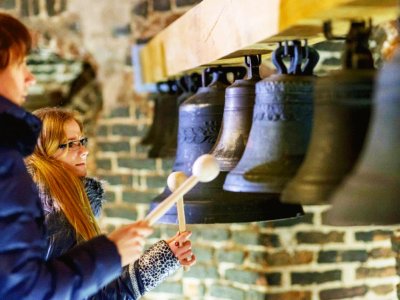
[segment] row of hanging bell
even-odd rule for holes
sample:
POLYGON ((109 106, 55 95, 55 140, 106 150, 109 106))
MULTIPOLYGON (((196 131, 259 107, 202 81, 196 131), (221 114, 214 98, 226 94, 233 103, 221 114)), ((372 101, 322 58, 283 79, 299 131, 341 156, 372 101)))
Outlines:
POLYGON ((326 222, 335 225, 387 225, 400 224, 400 211, 398 207, 400 195, 400 157, 398 153, 400 146, 400 68, 400 48, 397 48, 395 55, 392 60, 384 64, 378 75, 374 90, 372 114, 365 144, 360 156, 352 170, 332 196, 332 207, 327 215, 326 222))
MULTIPOLYGON (((221 173, 215 180, 209 183, 200 183, 184 197, 186 217, 187 223, 220 223, 277 220, 301 216, 303 212, 301 205, 282 204, 279 200, 279 193, 236 193, 222 190, 222 186, 228 173, 237 164, 246 146, 250 130, 254 104, 256 82, 260 80, 258 68, 261 62, 259 56, 250 56, 245 58, 248 66, 248 79, 238 80, 226 89, 222 129, 219 132, 218 139, 211 152, 219 162, 221 167, 221 173)), ((179 153, 180 145, 179 143, 176 162, 181 160, 189 163, 185 164, 174 164, 174 171, 183 171, 190 175, 192 162, 200 155, 209 152, 198 153, 196 157, 187 157, 183 160, 179 153)), ((177 223, 177 218, 176 208, 172 208, 160 221, 167 223, 177 223)), ((304 49, 300 48, 295 50, 293 45, 285 48, 290 50, 290 55, 293 59, 290 70, 292 70, 295 53, 304 49)), ((153 207, 170 193, 165 190, 161 196, 156 198, 153 207)), ((280 53, 284 48, 280 47, 275 53, 280 53)), ((286 69, 282 61, 279 67, 286 69)), ((190 147, 181 147, 185 150, 190 147)))
POLYGON ((282 201, 286 203, 299 203, 304 205, 327 204, 331 194, 340 183, 344 177, 352 168, 362 148, 369 121, 371 106, 372 90, 375 73, 371 51, 368 48, 368 39, 371 27, 365 28, 365 22, 352 21, 347 37, 332 36, 330 21, 325 23, 324 30, 327 39, 346 39, 344 52, 342 56, 342 69, 331 73, 325 77, 317 78, 314 100, 314 116, 311 141, 305 159, 296 175, 288 184, 282 194, 282 201))

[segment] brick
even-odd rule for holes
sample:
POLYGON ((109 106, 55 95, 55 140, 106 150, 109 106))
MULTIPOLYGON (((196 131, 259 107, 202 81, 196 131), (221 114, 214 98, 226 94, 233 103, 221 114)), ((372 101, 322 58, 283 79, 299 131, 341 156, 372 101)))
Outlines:
POLYGON ((130 115, 129 110, 129 106, 124 106, 126 107, 120 107, 113 109, 110 113, 109 118, 124 117, 129 117, 130 115))
POLYGON ((251 231, 236 231, 232 233, 232 239, 235 243, 247 245, 258 245, 259 243, 259 234, 251 231))
POLYGON ((306 285, 313 284, 319 284, 327 282, 338 281, 342 280, 341 279, 342 272, 339 270, 329 270, 331 271, 319 272, 292 272, 291 275, 291 283, 294 284, 306 285))
POLYGON ((294 226, 300 224, 313 224, 313 222, 314 214, 310 213, 306 213, 306 214, 300 217, 271 222, 264 222, 260 223, 260 226, 263 227, 271 228, 288 227, 294 226))
POLYGON ((395 287, 396 286, 392 285, 386 284, 388 285, 379 285, 371 288, 371 289, 375 294, 380 295, 386 295, 392 293, 394 291, 395 287))
POLYGON ((389 248, 375 248, 377 249, 372 249, 369 253, 369 257, 375 259, 385 258, 389 258, 396 257, 396 253, 391 249, 389 248))
POLYGON ((135 146, 135 152, 139 154, 145 154, 147 155, 151 147, 152 146, 147 145, 137 144, 135 146))
POLYGON ((115 202, 116 197, 115 192, 107 191, 105 193, 105 198, 107 202, 115 202))
POLYGON ((153 159, 144 159, 124 158, 118 158, 117 163, 118 167, 133 169, 137 169, 154 170, 156 169, 156 161, 153 159))
POLYGON ((213 249, 209 248, 201 247, 196 247, 192 249, 195 254, 197 259, 197 263, 206 263, 212 261, 213 255, 213 249))
POLYGON ((311 300, 311 292, 307 291, 294 291, 279 293, 263 293, 254 291, 250 291, 248 292, 247 293, 247 299, 252 300, 311 300))
POLYGON ((113 125, 111 129, 112 135, 121 136, 125 136, 130 137, 139 135, 139 131, 137 126, 135 125, 113 125))
POLYGON ((147 0, 143 1, 141 1, 134 6, 132 10, 132 13, 135 15, 141 16, 146 18, 148 14, 148 5, 149 5, 147 0))
POLYGON ((255 284, 265 285, 265 279, 266 279, 263 275, 258 272, 254 272, 245 270, 232 269, 228 269, 227 271, 226 269, 225 275, 226 279, 233 282, 239 282, 241 283, 254 285, 255 284))
POLYGON ((162 188, 166 187, 167 183, 167 177, 165 176, 147 176, 146 179, 147 184, 147 188, 151 189, 154 188, 162 188))
POLYGON ((171 5, 170 0, 153 0, 153 7, 154 11, 167 11, 171 10, 171 5))
POLYGON ((185 273, 185 277, 191 277, 201 279, 203 280, 208 279, 215 279, 219 278, 219 276, 218 271, 216 267, 199 264, 195 264, 195 265, 191 267, 189 271, 185 273))
POLYGON ((128 208, 124 206, 108 206, 103 209, 104 216, 108 217, 117 218, 121 218, 130 220, 135 221, 137 218, 137 212, 132 208, 128 208))
POLYGON ((108 135, 108 126, 104 125, 99 125, 98 127, 97 125, 96 132, 96 136, 101 136, 103 137, 108 135))
POLYGON ((276 234, 261 234, 259 240, 259 244, 268 247, 280 247, 281 244, 280 243, 279 236, 276 234))
POLYGON ((203 0, 176 0, 176 3, 177 7, 186 6, 192 6, 197 4, 201 2, 203 0))
POLYGON ((111 160, 109 159, 96 159, 96 165, 97 169, 110 170, 111 170, 111 160))
POLYGON ((124 191, 122 194, 122 198, 123 202, 130 203, 141 203, 148 204, 159 194, 153 193, 142 192, 134 191, 124 191))
POLYGON ((272 253, 264 253, 264 255, 263 260, 266 265, 271 266, 284 266, 295 265, 308 264, 312 262, 313 260, 313 252, 309 251, 297 251, 293 254, 286 251, 278 251, 280 252, 272 253))
POLYGON ((235 300, 245 300, 245 293, 244 291, 237 288, 215 284, 210 287, 210 296, 218 298, 219 297, 223 297, 224 299, 235 300))
POLYGON ((366 250, 348 250, 346 251, 320 251, 318 254, 318 263, 326 263, 347 262, 363 262, 367 261, 368 258, 368 254, 366 250))
POLYGON ((167 159, 163 158, 162 161, 162 170, 169 172, 172 170, 174 162, 175 162, 175 159, 167 159))
POLYGON ((237 264, 242 264, 244 260, 244 253, 243 251, 233 250, 229 250, 219 249, 221 250, 217 250, 216 255, 218 263, 219 262, 229 262, 237 264))
POLYGON ((263 300, 311 300, 311 292, 307 291, 290 291, 292 292, 277 293, 271 294, 273 293, 269 293, 264 296, 266 297, 261 299, 263 300))
POLYGON ((104 175, 102 179, 107 182, 111 185, 132 185, 133 181, 133 177, 129 175, 104 175))
POLYGON ((298 232, 296 235, 297 240, 299 244, 316 244, 337 243, 343 243, 344 241, 344 232, 340 232, 334 231, 328 233, 324 233, 316 231, 311 231, 309 232, 298 232))
POLYGON ((356 277, 357 279, 374 278, 378 278, 395 276, 397 273, 396 274, 396 269, 397 268, 393 267, 373 268, 361 267, 356 270, 356 277))
POLYGON ((100 151, 107 152, 129 152, 130 150, 130 146, 129 142, 98 142, 97 145, 100 151))
POLYGON ((228 239, 229 239, 229 230, 221 228, 214 228, 211 230, 204 230, 200 232, 202 239, 208 241, 213 241, 211 242, 218 241, 224 241, 228 239))
POLYGON ((392 231, 377 230, 373 230, 375 231, 370 231, 356 232, 355 235, 356 240, 359 241, 369 242, 374 241, 380 241, 388 239, 390 239, 392 233, 390 232, 392 231))
POLYGON ((327 300, 342 299, 346 298, 347 299, 351 299, 357 297, 361 297, 366 295, 368 291, 368 287, 364 285, 362 286, 347 288, 341 288, 324 290, 319 293, 320 300, 327 300))

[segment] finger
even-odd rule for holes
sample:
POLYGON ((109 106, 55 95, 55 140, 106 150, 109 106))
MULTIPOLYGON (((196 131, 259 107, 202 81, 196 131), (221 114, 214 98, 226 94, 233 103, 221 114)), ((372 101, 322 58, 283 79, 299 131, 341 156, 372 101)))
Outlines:
POLYGON ((192 232, 190 231, 186 231, 184 232, 178 232, 177 238, 181 241, 185 241, 189 239, 192 234, 192 232))
POLYGON ((131 229, 134 234, 140 235, 146 237, 153 233, 154 230, 152 228, 148 227, 142 227, 132 226, 131 229))
POLYGON ((179 260, 183 260, 191 257, 194 255, 192 251, 190 250, 192 249, 189 249, 185 251, 181 251, 177 257, 179 260))
POLYGON ((180 264, 183 266, 190 266, 194 265, 197 261, 197 260, 194 254, 189 258, 187 258, 180 260, 180 264))

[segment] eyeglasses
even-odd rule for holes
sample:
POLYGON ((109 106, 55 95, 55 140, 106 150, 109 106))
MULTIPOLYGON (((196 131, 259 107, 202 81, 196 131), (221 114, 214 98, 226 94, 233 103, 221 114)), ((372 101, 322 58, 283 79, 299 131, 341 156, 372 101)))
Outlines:
POLYGON ((78 140, 68 141, 70 142, 63 144, 61 144, 57 147, 60 149, 67 149, 74 151, 78 150, 80 147, 81 146, 86 147, 88 142, 88 138, 86 137, 83 138, 78 140))

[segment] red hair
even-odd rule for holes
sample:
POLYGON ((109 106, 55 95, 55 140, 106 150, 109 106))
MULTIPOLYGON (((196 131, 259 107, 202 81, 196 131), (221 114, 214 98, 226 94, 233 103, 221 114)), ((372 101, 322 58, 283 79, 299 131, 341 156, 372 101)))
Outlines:
POLYGON ((8 14, 0 12, 0 70, 4 70, 10 63, 11 61, 18 60, 22 61, 31 49, 32 42, 32 38, 26 26, 21 22, 12 16, 8 14))

